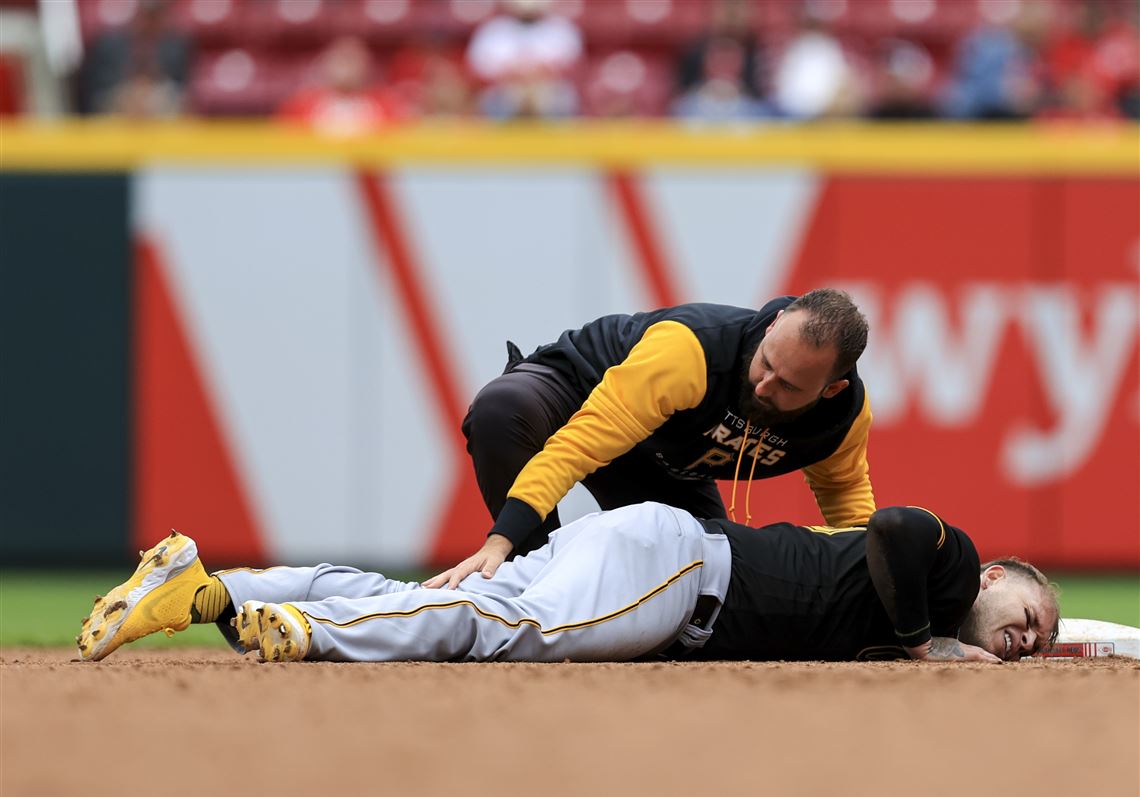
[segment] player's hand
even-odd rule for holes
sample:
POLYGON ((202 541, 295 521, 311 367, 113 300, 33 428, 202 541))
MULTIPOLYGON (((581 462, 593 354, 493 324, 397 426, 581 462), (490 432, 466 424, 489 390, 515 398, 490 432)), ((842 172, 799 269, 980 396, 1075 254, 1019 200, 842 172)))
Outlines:
POLYGON ((1002 663, 1000 658, 982 648, 967 644, 953 638, 941 637, 933 637, 930 641, 920 646, 906 648, 907 653, 914 659, 926 661, 969 661, 991 663, 1002 663))
POLYGON ((450 589, 455 589, 462 580, 478 570, 484 578, 491 578, 513 549, 513 545, 507 537, 497 534, 491 534, 481 549, 475 554, 464 560, 454 567, 423 582, 424 588, 440 588, 445 586, 450 589))

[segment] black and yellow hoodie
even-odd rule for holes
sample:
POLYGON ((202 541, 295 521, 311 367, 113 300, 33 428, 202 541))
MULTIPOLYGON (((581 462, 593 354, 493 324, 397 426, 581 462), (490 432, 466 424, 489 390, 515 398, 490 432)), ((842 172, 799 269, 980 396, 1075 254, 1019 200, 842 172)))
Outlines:
POLYGON ((518 474, 491 532, 508 537, 516 546, 536 529, 576 482, 636 447, 678 479, 730 480, 768 478, 802 469, 829 526, 846 527, 866 524, 875 509, 866 454, 871 415, 865 388, 855 369, 846 375, 851 385, 832 398, 823 400, 787 425, 757 430, 738 414, 747 357, 753 351, 778 313, 795 299, 790 295, 772 300, 758 311, 714 304, 687 304, 638 314, 604 316, 536 350, 525 361, 544 364, 561 372, 585 397, 583 405, 518 474))

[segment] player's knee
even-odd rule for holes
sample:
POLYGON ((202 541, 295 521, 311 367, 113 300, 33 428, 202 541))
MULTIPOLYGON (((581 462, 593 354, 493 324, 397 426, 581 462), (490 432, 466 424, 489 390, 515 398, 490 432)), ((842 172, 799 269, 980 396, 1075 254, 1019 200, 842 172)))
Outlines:
POLYGON ((648 547, 676 537, 680 534, 680 528, 676 516, 676 510, 656 502, 643 502, 614 509, 602 515, 603 523, 607 528, 605 533, 607 537, 622 544, 631 542, 639 547, 648 547))

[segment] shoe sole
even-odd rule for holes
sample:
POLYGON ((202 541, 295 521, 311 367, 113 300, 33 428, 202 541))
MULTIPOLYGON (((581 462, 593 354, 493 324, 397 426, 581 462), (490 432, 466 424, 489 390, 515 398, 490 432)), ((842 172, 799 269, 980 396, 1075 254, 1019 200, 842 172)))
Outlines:
POLYGON ((231 623, 238 634, 239 642, 247 651, 257 649, 262 662, 300 661, 308 652, 311 632, 306 619, 293 610, 277 604, 247 601, 237 611, 231 623))
MULTIPOLYGON (((140 604, 153 592, 191 567, 198 559, 196 543, 188 537, 174 532, 150 550, 142 554, 142 561, 130 579, 112 590, 105 596, 97 596, 91 614, 83 620, 80 634, 76 639, 81 659, 88 661, 99 661, 129 640, 119 638, 119 632, 140 604)), ((169 634, 184 629, 184 624, 182 628, 170 627, 166 629, 169 634)), ((161 626, 153 631, 163 630, 161 626)))

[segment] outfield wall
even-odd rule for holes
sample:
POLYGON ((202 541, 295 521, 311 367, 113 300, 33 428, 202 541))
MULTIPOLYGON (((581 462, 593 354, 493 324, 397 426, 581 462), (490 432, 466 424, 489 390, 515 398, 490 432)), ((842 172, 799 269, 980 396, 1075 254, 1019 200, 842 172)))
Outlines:
MULTIPOLYGON (((60 528, 116 551, 174 527, 194 534, 219 561, 345 560, 399 567, 453 559, 477 544, 489 523, 474 486, 458 425, 471 396, 502 367, 508 337, 528 350, 595 316, 691 300, 757 305, 774 295, 834 284, 852 291, 872 322, 871 342, 861 364, 875 415, 870 454, 878 504, 923 504, 971 531, 984 556, 1014 552, 1054 566, 1140 567, 1140 293, 1140 204, 1137 129, 819 128, 713 133, 663 127, 427 128, 344 144, 258 126, 180 126, 145 129, 97 125, 49 131, 0 127, 3 206, 53 215, 51 226, 30 227, 20 214, 0 214, 2 271, 3 321, 3 549, 6 558, 42 559, 60 528), (126 201, 75 194, 73 181, 90 171, 125 188, 126 201), (74 356, 74 344, 93 346, 100 330, 116 354, 92 383, 91 358, 74 356), (94 231, 126 230, 131 250, 89 243, 94 231), (88 292, 88 303, 58 304, 46 284, 74 299, 88 292), (51 321, 54 337, 27 333, 37 319, 51 321), (61 511, 79 496, 92 512, 61 511)), ((802 479, 797 474, 757 484, 758 518, 821 521, 802 479)), ((586 511, 589 498, 577 490, 567 501, 564 518, 586 511)))

